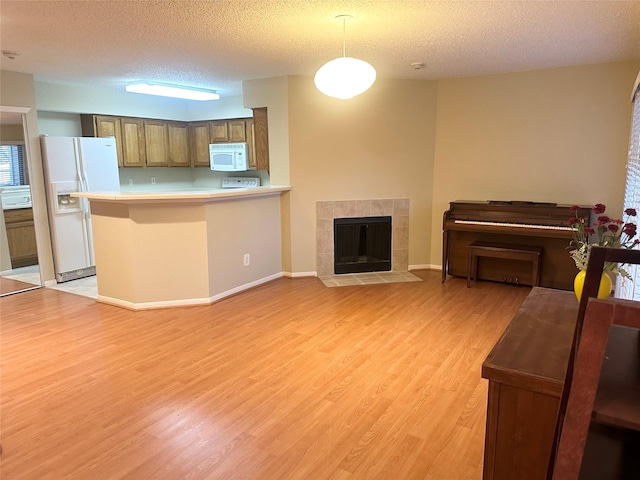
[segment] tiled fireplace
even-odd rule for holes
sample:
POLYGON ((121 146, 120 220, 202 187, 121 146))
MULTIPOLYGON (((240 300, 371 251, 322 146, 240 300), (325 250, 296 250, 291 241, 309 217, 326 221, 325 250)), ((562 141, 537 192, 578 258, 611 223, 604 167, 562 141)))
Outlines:
POLYGON ((409 207, 409 199, 405 198, 393 199, 356 200, 338 201, 320 201, 316 203, 317 259, 317 276, 334 275, 334 241, 333 220, 337 218, 345 218, 379 216, 392 216, 392 271, 399 272, 404 272, 408 270, 409 207))

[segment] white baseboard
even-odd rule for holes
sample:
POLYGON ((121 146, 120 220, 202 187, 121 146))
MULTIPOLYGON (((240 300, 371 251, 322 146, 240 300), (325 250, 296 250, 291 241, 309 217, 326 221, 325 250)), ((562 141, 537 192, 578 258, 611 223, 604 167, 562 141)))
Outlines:
POLYGON ((442 269, 441 265, 429 264, 419 264, 415 265, 409 265, 408 269, 409 271, 414 270, 421 270, 425 269, 432 270, 442 270, 442 269))
POLYGON ((310 272, 281 272, 284 277, 292 278, 313 277, 317 277, 317 272, 313 271, 308 271, 310 272))
POLYGON ((97 296, 96 301, 136 311, 154 309, 176 307, 205 305, 209 305, 227 297, 282 277, 284 273, 280 272, 269 276, 231 289, 216 295, 209 297, 161 301, 136 303, 101 295, 97 296))

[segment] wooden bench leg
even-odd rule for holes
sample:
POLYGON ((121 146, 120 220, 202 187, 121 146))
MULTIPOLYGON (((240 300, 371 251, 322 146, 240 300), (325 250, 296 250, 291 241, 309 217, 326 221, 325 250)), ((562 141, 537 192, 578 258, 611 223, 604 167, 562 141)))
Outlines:
POLYGON ((532 284, 535 288, 536 287, 540 285, 540 257, 539 255, 535 255, 532 262, 533 264, 532 280, 532 284))

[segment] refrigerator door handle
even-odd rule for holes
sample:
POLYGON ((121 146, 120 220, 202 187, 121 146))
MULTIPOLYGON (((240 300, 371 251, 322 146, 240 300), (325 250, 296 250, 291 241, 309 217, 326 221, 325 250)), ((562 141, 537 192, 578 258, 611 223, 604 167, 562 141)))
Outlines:
MULTIPOLYGON (((80 200, 82 207, 82 229, 85 240, 84 256, 89 265, 94 265, 94 260, 91 247, 93 239, 90 224, 90 212, 87 198, 81 198, 80 200)), ((89 192, 84 163, 84 158, 81 144, 78 139, 74 139, 74 148, 76 168, 79 178, 80 190, 83 192, 89 192)))

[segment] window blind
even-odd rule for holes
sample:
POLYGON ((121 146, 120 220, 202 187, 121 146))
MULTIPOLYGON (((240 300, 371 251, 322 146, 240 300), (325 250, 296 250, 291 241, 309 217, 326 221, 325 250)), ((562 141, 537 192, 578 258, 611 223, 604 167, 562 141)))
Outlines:
MULTIPOLYGON (((640 214, 640 86, 635 92, 629 151, 627 166, 627 178, 626 182, 624 208, 635 208, 640 214)), ((618 286, 618 296, 622 298, 631 299, 640 301, 640 266, 636 265, 630 265, 625 267, 632 277, 633 281, 621 279, 618 286)), ((639 216, 632 220, 638 225, 639 216)))
POLYGON ((0 145, 0 186, 8 186, 25 185, 25 173, 24 150, 24 145, 16 144, 10 145, 0 145))

